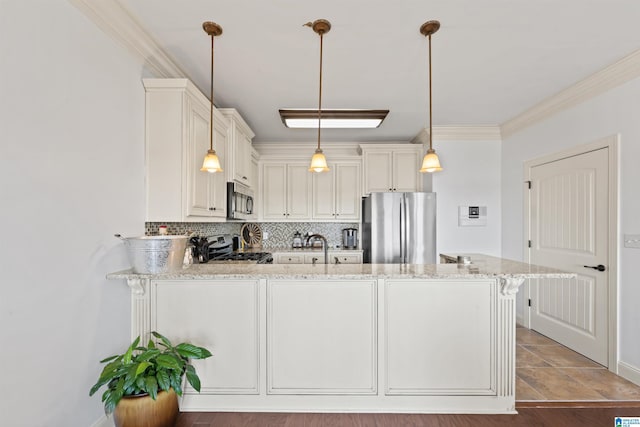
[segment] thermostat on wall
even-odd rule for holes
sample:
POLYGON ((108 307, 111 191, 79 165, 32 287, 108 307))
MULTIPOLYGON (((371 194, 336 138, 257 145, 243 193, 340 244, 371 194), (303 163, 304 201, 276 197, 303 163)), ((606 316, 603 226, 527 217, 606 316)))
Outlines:
POLYGON ((459 226, 486 226, 487 222, 487 206, 459 206, 459 213, 458 220, 459 226))

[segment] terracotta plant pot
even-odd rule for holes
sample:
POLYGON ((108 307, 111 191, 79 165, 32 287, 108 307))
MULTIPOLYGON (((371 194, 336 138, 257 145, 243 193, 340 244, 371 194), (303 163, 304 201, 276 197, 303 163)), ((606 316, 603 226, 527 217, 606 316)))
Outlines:
POLYGON ((116 427, 174 427, 179 412, 177 396, 174 390, 170 389, 168 392, 162 391, 158 394, 155 401, 149 395, 131 396, 124 396, 118 403, 113 414, 116 427))

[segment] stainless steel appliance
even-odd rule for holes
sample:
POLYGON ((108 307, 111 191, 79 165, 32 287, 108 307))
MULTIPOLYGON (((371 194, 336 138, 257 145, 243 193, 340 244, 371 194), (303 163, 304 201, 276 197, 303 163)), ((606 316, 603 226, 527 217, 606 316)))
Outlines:
POLYGON ((380 192, 363 198, 362 223, 361 230, 362 236, 363 262, 368 263, 388 263, 431 264, 436 262, 436 194, 424 192, 401 193, 395 192, 380 192))
POLYGON ((225 234, 216 236, 204 237, 194 237, 190 240, 194 245, 194 259, 199 263, 204 263, 227 262, 231 261, 238 262, 244 262, 258 264, 269 264, 273 263, 273 258, 271 253, 265 252, 242 251, 238 252, 233 250, 233 236, 225 234))
POLYGON ((247 186, 232 182, 227 182, 227 219, 244 220, 252 218, 253 210, 253 193, 247 186))
POLYGON ((357 234, 358 230, 355 228, 346 228, 342 230, 342 247, 345 249, 357 249, 358 239, 357 234))

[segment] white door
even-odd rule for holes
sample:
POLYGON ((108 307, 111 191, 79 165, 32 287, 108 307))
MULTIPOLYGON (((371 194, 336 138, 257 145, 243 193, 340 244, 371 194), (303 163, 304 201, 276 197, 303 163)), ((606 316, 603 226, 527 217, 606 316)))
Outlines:
POLYGON ((608 367, 608 299, 609 291, 608 274, 609 246, 609 148, 606 147, 530 167, 531 188, 530 193, 530 262, 577 273, 577 279, 539 279, 530 281, 530 327, 603 365, 608 367), (591 268, 600 266, 604 271, 591 268))

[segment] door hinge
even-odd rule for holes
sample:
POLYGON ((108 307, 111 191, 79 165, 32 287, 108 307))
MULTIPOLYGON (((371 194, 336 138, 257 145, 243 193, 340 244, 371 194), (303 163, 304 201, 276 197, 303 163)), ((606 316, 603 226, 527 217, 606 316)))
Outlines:
POLYGON ((532 246, 532 241, 530 240, 528 240, 528 247, 531 248, 532 246))
POLYGON ((528 299, 528 306, 531 307, 532 305, 532 300, 530 299, 528 299))
POLYGON ((526 181, 524 182, 528 185, 528 189, 531 189, 532 187, 532 181, 526 181))

